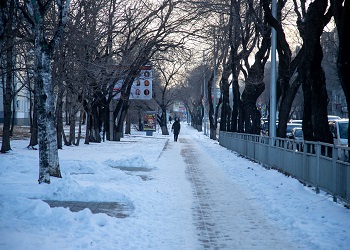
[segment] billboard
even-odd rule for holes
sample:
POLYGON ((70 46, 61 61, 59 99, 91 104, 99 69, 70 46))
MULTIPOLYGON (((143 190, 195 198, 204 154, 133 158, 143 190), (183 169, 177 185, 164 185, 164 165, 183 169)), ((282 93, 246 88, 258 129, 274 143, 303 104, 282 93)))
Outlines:
MULTIPOLYGON (((136 77, 132 85, 130 93, 129 99, 145 100, 149 100, 152 99, 152 76, 153 72, 151 67, 149 66, 144 66, 140 71, 140 76, 136 77)), ((113 91, 119 91, 122 86, 124 80, 118 80, 113 89, 113 91)), ((113 98, 115 99, 119 99, 120 97, 120 93, 113 98)))

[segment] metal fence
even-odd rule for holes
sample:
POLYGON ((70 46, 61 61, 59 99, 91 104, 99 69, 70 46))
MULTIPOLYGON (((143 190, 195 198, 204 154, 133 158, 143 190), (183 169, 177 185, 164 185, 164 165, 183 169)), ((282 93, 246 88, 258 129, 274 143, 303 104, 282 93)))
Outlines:
POLYGON ((339 198, 350 204, 350 171, 349 152, 350 148, 337 146, 320 142, 298 141, 282 138, 275 138, 263 136, 220 131, 219 142, 221 146, 234 151, 266 166, 277 169, 285 174, 290 175, 304 183, 316 187, 316 192, 319 192, 320 189, 333 195, 335 201, 339 198))

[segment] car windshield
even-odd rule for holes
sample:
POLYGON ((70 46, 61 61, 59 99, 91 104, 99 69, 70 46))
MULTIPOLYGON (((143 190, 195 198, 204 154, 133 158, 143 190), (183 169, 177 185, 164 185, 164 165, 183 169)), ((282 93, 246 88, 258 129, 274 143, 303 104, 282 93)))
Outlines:
POLYGON ((339 135, 341 139, 348 139, 348 122, 344 122, 339 123, 339 135))
POLYGON ((287 134, 292 132, 291 131, 291 130, 296 127, 302 127, 301 124, 287 124, 286 132, 287 134))

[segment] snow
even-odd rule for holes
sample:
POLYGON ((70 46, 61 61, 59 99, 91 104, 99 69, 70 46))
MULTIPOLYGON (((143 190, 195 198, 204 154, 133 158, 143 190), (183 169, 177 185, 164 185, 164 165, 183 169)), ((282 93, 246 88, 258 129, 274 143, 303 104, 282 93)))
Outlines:
POLYGON ((324 193, 316 194, 312 188, 304 186, 297 180, 286 176, 274 170, 269 170, 226 149, 183 122, 178 142, 173 141, 172 135, 164 136, 158 131, 151 136, 135 131, 131 135, 127 135, 119 142, 104 142, 85 145, 65 147, 59 151, 59 159, 63 179, 51 177, 51 184, 38 184, 38 150, 26 150, 27 140, 11 140, 12 152, 0 155, 0 249, 75 249, 203 249, 204 247, 198 227, 200 220, 195 210, 206 201, 218 213, 206 219, 213 224, 220 224, 224 234, 233 239, 231 247, 227 242, 220 249, 281 249, 282 244, 297 249, 347 249, 350 244, 350 211, 340 202, 334 203, 331 196, 324 193), (94 214, 88 209, 72 213, 68 208, 58 207, 50 207, 44 200, 99 202, 125 202, 132 205, 130 215, 125 218, 116 218, 103 213, 94 214), (206 180, 203 184, 205 189, 210 188, 211 194, 196 194, 194 183, 197 176, 199 180, 206 180), (191 168, 199 174, 189 173, 191 168))

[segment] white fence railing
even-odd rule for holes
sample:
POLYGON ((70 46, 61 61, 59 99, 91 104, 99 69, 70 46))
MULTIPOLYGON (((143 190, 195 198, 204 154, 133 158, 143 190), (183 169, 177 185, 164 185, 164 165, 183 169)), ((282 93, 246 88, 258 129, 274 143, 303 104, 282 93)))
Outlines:
POLYGON ((316 187, 316 193, 321 189, 333 195, 335 201, 339 198, 350 204, 350 169, 349 154, 350 148, 346 147, 340 147, 325 143, 304 141, 297 141, 281 138, 274 138, 263 136, 228 132, 220 131, 219 141, 220 145, 228 149, 232 150, 253 160, 272 168, 278 169, 284 173, 292 176, 304 183, 316 187))

